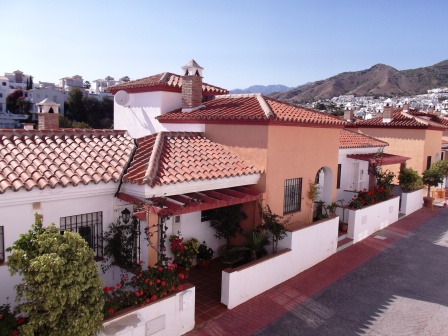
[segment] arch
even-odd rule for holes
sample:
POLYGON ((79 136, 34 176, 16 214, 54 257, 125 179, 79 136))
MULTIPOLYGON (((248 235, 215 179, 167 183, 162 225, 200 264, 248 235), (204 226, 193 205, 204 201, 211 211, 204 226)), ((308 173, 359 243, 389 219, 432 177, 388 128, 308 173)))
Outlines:
POLYGON ((327 166, 323 166, 317 171, 316 175, 315 182, 318 186, 319 193, 318 197, 318 201, 322 201, 326 204, 330 204, 332 202, 333 176, 334 175, 331 169, 327 166))

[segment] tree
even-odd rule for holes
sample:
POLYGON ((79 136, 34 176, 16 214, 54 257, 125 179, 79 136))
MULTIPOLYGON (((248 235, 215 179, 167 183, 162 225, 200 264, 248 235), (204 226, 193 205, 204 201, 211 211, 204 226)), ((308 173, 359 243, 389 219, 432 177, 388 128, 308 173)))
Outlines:
POLYGON ((278 242, 286 237, 286 227, 293 216, 289 216, 287 219, 283 219, 283 216, 278 215, 272 212, 268 204, 264 208, 259 203, 259 208, 262 224, 258 228, 264 230, 268 235, 272 244, 272 253, 277 252, 278 242))
POLYGON ((84 122, 78 122, 70 120, 69 118, 60 114, 59 117, 59 127, 62 128, 80 128, 87 129, 91 128, 90 125, 84 122))
POLYGON ((82 122, 87 122, 87 118, 86 114, 84 110, 84 105, 83 101, 84 95, 80 88, 74 88, 69 92, 68 97, 68 113, 71 118, 77 121, 82 122))
POLYGON ((91 88, 91 83, 89 81, 85 81, 84 84, 84 88, 89 89, 91 88))
POLYGON ((19 99, 22 98, 23 98, 24 94, 22 90, 17 90, 13 92, 6 97, 6 107, 9 112, 14 113, 19 113, 20 106, 18 104, 19 99))
POLYGON ((119 81, 128 82, 130 81, 130 77, 129 76, 125 76, 119 79, 121 80, 119 81))
POLYGON ((96 335, 102 328, 104 298, 103 300, 102 282, 99 277, 93 251, 85 240, 77 233, 66 231, 62 232, 52 224, 48 227, 43 228, 41 216, 36 213, 34 226, 27 233, 22 235, 7 251, 12 253, 7 262, 11 275, 19 274, 24 281, 16 286, 18 305, 15 310, 22 313, 28 318, 28 322, 20 327, 20 335, 31 336, 36 334, 52 336, 65 335, 96 335))
POLYGON ((438 186, 438 184, 443 182, 443 176, 440 170, 437 166, 433 165, 429 168, 429 169, 425 170, 422 175, 423 175, 422 180, 423 178, 423 184, 427 185, 427 196, 429 199, 430 195, 430 190, 432 186, 434 187, 438 186))
POLYGON ((227 248, 231 248, 230 239, 232 237, 236 237, 236 234, 244 232, 241 226, 241 221, 247 218, 247 215, 241 210, 242 206, 240 203, 235 205, 213 209, 209 211, 208 215, 210 222, 210 226, 214 228, 216 231, 215 237, 219 239, 225 238, 227 243, 227 248))

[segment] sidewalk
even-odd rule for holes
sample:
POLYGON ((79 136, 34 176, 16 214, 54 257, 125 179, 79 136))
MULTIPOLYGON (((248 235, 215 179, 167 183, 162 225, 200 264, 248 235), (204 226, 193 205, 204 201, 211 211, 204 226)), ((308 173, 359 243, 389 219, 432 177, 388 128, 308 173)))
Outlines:
MULTIPOLYGON (((423 208, 415 213, 401 219, 397 222, 358 243, 338 252, 322 262, 232 310, 228 310, 215 319, 208 322, 192 331, 186 335, 252 335, 256 333, 262 335, 281 334, 279 330, 283 330, 285 335, 302 335, 306 334, 314 335, 315 329, 310 328, 310 321, 303 321, 304 313, 299 313, 301 307, 306 307, 315 302, 311 298, 327 289, 343 277, 380 255, 392 251, 396 243, 412 236, 416 230, 426 223, 445 213, 448 214, 445 208, 435 208, 431 209, 423 208), (278 324, 278 329, 272 330, 274 324, 278 324), (295 327, 295 323, 302 324, 302 325, 295 327), (301 319, 297 321, 299 314, 301 319)), ((343 333, 328 333, 328 335, 347 334, 348 326, 343 333)), ((321 306, 322 312, 325 316, 325 306, 321 306)), ((354 321, 350 321, 351 327, 355 326, 354 321)), ((386 335, 378 333, 371 333, 371 335, 386 335)), ((353 331, 353 335, 358 334, 353 331)), ((361 298, 365 300, 369 298, 361 298)))

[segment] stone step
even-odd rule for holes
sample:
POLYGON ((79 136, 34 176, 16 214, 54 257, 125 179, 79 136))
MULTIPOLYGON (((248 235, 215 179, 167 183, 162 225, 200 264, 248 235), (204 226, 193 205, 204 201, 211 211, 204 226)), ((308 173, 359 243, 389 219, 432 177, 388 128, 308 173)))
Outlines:
POLYGON ((338 234, 338 241, 340 241, 346 238, 347 238, 347 232, 345 232, 339 231, 338 234))
POLYGON ((345 238, 339 241, 338 240, 337 251, 340 251, 344 249, 353 244, 353 239, 347 238, 345 238))

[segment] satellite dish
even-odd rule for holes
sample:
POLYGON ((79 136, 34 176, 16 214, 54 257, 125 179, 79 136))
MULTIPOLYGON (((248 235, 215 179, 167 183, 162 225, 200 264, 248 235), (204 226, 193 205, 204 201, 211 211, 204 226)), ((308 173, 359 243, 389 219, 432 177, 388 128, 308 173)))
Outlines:
POLYGON ((126 91, 122 90, 121 90, 116 93, 114 98, 116 103, 121 106, 125 106, 129 101, 129 95, 126 91))

